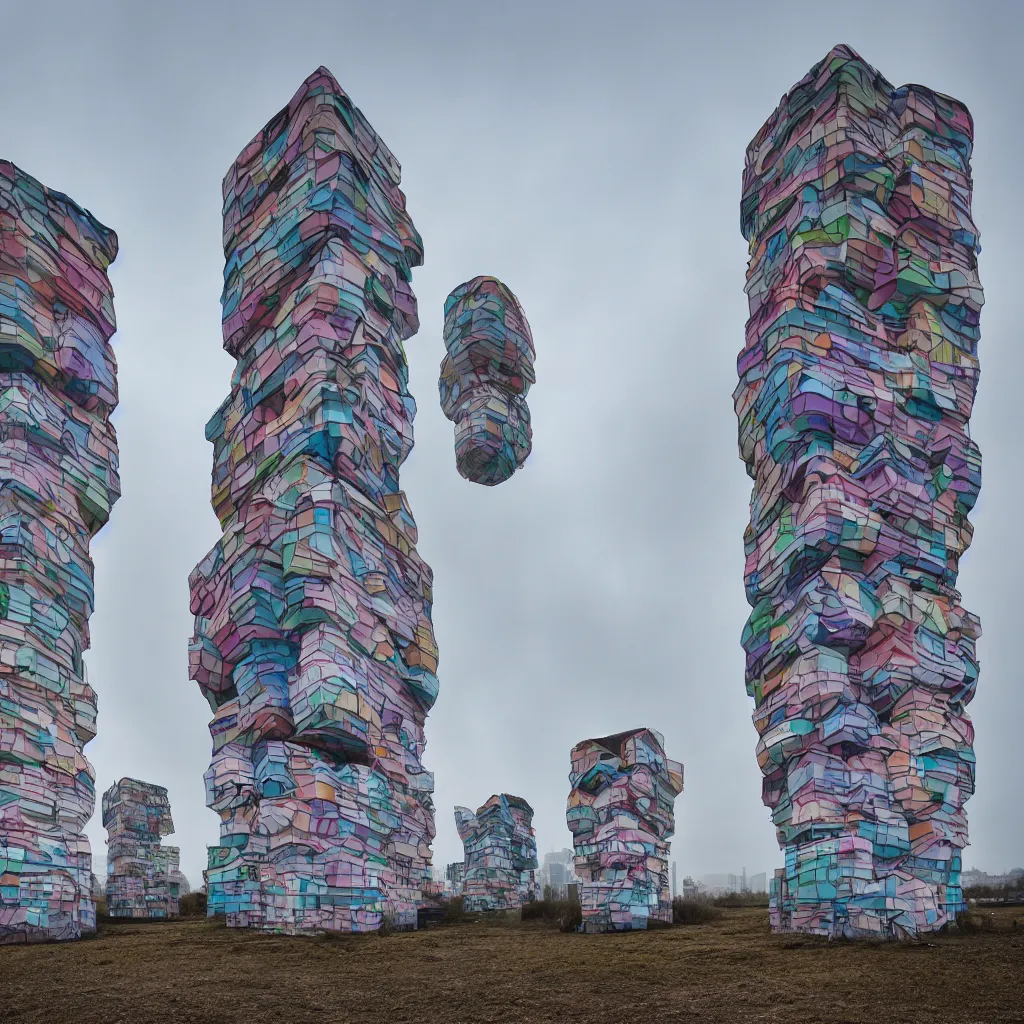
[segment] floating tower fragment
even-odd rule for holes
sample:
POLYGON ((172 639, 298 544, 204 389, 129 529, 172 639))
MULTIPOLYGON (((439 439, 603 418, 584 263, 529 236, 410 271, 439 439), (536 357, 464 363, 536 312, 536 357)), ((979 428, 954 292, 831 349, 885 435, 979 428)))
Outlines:
POLYGON ((117 403, 116 364, 109 341, 115 330, 112 290, 105 271, 117 254, 117 236, 66 196, 49 189, 11 163, 0 160, 0 943, 76 938, 95 929, 90 844, 82 832, 95 807, 94 773, 82 750, 96 732, 96 695, 87 681, 83 655, 89 644, 88 620, 93 608, 93 569, 89 541, 106 522, 120 493, 116 436, 108 418, 117 403))
POLYGON ((974 790, 973 730, 966 709, 976 687, 978 618, 962 609, 956 586, 959 559, 972 540, 969 514, 980 492, 980 454, 967 429, 978 380, 979 317, 983 299, 977 268, 978 233, 971 219, 972 120, 963 104, 918 85, 895 88, 850 49, 840 45, 789 92, 746 150, 741 226, 751 249, 746 289, 750 310, 735 397, 741 455, 754 482, 746 547, 745 591, 753 610, 743 635, 766 805, 770 807, 786 861, 772 888, 772 928, 837 936, 906 937, 937 930, 965 907, 960 886, 961 852, 967 841, 965 802, 974 790))
POLYGON ((532 448, 532 428, 526 396, 535 379, 534 366, 535 349, 529 325, 516 296, 498 279, 481 275, 451 291, 444 305, 444 337, 447 353, 440 367, 439 390, 444 415, 455 423, 455 449, 458 472, 468 480, 490 486, 506 481, 525 461, 532 448))
POLYGON ((422 243, 405 209, 398 163, 326 69, 319 68, 241 154, 224 181, 224 347, 236 360, 230 394, 206 427, 214 447, 213 502, 224 536, 189 578, 196 624, 189 669, 213 708, 213 761, 206 777, 208 804, 221 815, 221 845, 209 849, 209 913, 225 912, 228 924, 285 932, 374 930, 386 916, 398 927, 414 927, 423 885, 429 878, 434 827, 432 775, 423 767, 424 720, 437 695, 437 654, 431 623, 431 572, 416 552, 417 529, 399 481, 400 466, 411 450, 414 412, 403 345, 419 328, 410 270, 422 262, 422 243))

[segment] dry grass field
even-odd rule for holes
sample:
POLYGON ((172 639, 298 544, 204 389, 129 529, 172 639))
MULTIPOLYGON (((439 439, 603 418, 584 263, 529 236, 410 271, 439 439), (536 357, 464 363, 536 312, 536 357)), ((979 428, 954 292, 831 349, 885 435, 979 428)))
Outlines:
POLYGON ((96 938, 74 944, 0 948, 0 1020, 30 1024, 117 1024, 121 1022, 212 1024, 320 1024, 327 1022, 445 1024, 496 1022, 591 1022, 768 1021, 884 1024, 956 1022, 1024 1022, 1024 907, 984 911, 985 927, 916 944, 827 943, 803 938, 770 936, 764 909, 729 910, 710 923, 642 933, 601 936, 565 934, 536 922, 446 925, 413 933, 323 939, 287 938, 241 933, 198 918, 162 924, 104 924, 96 938))

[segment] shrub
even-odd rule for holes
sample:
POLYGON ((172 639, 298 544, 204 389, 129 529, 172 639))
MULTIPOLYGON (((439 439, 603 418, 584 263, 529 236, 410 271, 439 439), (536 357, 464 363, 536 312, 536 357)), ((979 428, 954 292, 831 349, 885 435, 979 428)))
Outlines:
POLYGON ((959 914, 956 920, 956 930, 963 933, 991 932, 997 930, 994 917, 991 913, 969 912, 959 914))
POLYGON ((446 923, 459 923, 469 919, 469 915, 465 912, 463 898, 461 896, 441 901, 443 905, 444 909, 443 921, 446 923))
POLYGON ((562 902, 565 906, 559 921, 559 929, 563 932, 573 932, 578 930, 582 924, 582 908, 578 901, 567 900, 562 902))
POLYGON ((521 920, 539 920, 548 924, 557 925, 561 931, 575 931, 582 922, 582 912, 579 903, 568 900, 545 899, 529 902, 524 904, 521 911, 521 920))
POLYGON ((703 924, 720 918, 722 914, 720 909, 705 900, 676 897, 673 901, 673 923, 684 925, 703 924))
POLYGON ((769 895, 765 893, 745 892, 728 892, 715 897, 711 901, 714 906, 730 908, 760 907, 768 908, 769 904, 769 895))
POLYGON ((179 902, 179 912, 181 917, 207 916, 207 895, 199 890, 188 894, 182 897, 179 902))
POLYGON ((554 914, 553 901, 549 899, 531 901, 524 903, 521 910, 521 920, 554 920, 554 914))
POLYGON ((965 899, 972 899, 1013 898, 1024 890, 1024 882, 1018 881, 1000 886, 974 886, 965 888, 963 892, 965 899))

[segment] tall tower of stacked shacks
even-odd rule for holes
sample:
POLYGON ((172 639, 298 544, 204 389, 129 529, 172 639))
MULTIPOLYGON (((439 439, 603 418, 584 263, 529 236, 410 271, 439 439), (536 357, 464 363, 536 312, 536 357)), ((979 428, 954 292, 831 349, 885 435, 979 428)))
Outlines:
POLYGON ((583 931, 590 932, 643 929, 651 922, 673 923, 672 893, 669 881, 669 847, 675 828, 674 802, 683 789, 684 765, 666 757, 662 733, 643 728, 584 741, 574 746, 570 754, 570 791, 565 819, 573 836, 576 871, 581 880, 580 897, 583 931))
POLYGON ((464 478, 490 487, 509 479, 524 464, 532 449, 531 417, 526 397, 535 379, 535 349, 530 327, 519 301, 507 286, 494 277, 478 276, 454 289, 445 300, 444 339, 447 352, 440 367, 439 393, 444 414, 455 423, 456 466, 464 478))
POLYGON ((52 191, 9 162, 0 162, 0 883, 0 943, 76 938, 95 928, 90 845, 82 831, 95 806, 94 774, 82 748, 96 734, 96 697, 86 678, 82 655, 89 646, 88 620, 93 608, 93 570, 89 541, 107 520, 120 491, 116 437, 108 419, 117 402, 116 365, 109 341, 115 330, 112 290, 105 271, 117 254, 117 236, 62 193, 52 191))
POLYGON ((229 924, 286 932, 377 929, 385 915, 399 926, 415 926, 417 900, 429 875, 434 824, 431 775, 423 766, 425 718, 437 695, 437 653, 431 623, 431 572, 416 553, 417 528, 399 481, 399 469, 411 450, 414 412, 403 345, 419 328, 410 270, 422 262, 422 243, 406 211, 399 164, 327 70, 321 67, 243 151, 224 181, 224 347, 237 361, 228 397, 206 427, 214 447, 213 502, 224 536, 190 577, 195 627, 190 670, 212 707, 213 760, 207 775, 208 804, 221 815, 221 844, 209 850, 209 911, 224 911, 229 924))
POLYGON ((465 909, 471 911, 516 910, 536 896, 535 871, 538 865, 535 833, 532 824, 534 810, 524 798, 504 793, 493 795, 475 812, 463 806, 455 807, 455 820, 458 833, 464 844, 464 868, 461 880, 465 909))
POLYGON ((748 691, 754 698, 764 802, 771 808, 786 863, 773 882, 772 927, 837 936, 911 936, 939 928, 964 907, 960 884, 961 852, 967 842, 965 802, 974 790, 973 730, 965 708, 976 688, 978 619, 961 607, 956 585, 960 557, 972 539, 968 517, 980 490, 980 454, 967 429, 978 380, 979 319, 983 298, 977 270, 978 233, 971 219, 972 120, 963 104, 918 85, 895 88, 850 49, 838 46, 788 93, 747 149, 741 227, 751 246, 746 290, 751 308, 735 397, 741 453, 753 481, 745 579, 752 614, 744 632, 748 691))
POLYGON ((108 833, 106 898, 110 918, 164 919, 178 916, 180 884, 171 874, 178 869, 180 854, 179 848, 161 846, 161 837, 175 832, 167 788, 129 778, 122 778, 104 793, 102 799, 102 822, 108 833))

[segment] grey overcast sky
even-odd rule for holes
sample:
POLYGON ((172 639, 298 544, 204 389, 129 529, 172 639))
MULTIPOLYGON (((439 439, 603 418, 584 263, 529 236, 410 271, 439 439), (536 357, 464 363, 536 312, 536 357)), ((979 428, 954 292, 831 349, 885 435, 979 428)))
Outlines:
MULTIPOLYGON (((227 393, 232 362, 220 347, 221 179, 239 151, 320 63, 329 68, 400 160, 409 208, 425 242, 425 265, 413 275, 423 327, 408 344, 417 444, 401 476, 420 528, 420 551, 433 568, 441 693, 427 726, 426 764, 436 773, 437 866, 462 856, 451 809, 508 790, 533 804, 540 853, 571 844, 564 817, 570 747, 580 739, 647 724, 664 732, 668 753, 686 764, 672 855, 682 873, 771 870, 782 863, 760 788, 739 637, 747 612, 741 579, 750 483, 738 458, 731 397, 746 316, 746 248, 738 229, 743 149, 789 87, 836 43, 848 42, 895 84, 921 83, 964 100, 976 119, 974 215, 982 234, 982 380, 971 430, 984 452, 984 483, 960 580, 966 606, 982 615, 981 682, 971 710, 977 728, 978 792, 968 805, 972 843, 964 862, 997 871, 1024 863, 1021 749, 1024 736, 1020 432, 1024 347, 1013 321, 1020 297, 1024 3, 675 1, 413 0, 314 3, 1 0, 0 155, 84 205, 120 236, 114 268, 123 496, 93 546, 97 581, 88 672, 100 699, 99 735, 88 747, 100 792, 124 774, 168 786, 185 873, 197 885, 218 820, 203 804, 210 710, 187 675, 188 573, 219 536, 208 494, 212 455, 203 424, 227 393), (522 472, 493 490, 462 481, 454 466, 452 428, 437 404, 443 300, 452 287, 479 273, 500 276, 522 301, 536 338, 538 380, 529 397, 535 429, 533 454, 522 472)), ((96 854, 106 853, 98 811, 88 828, 96 854)))

